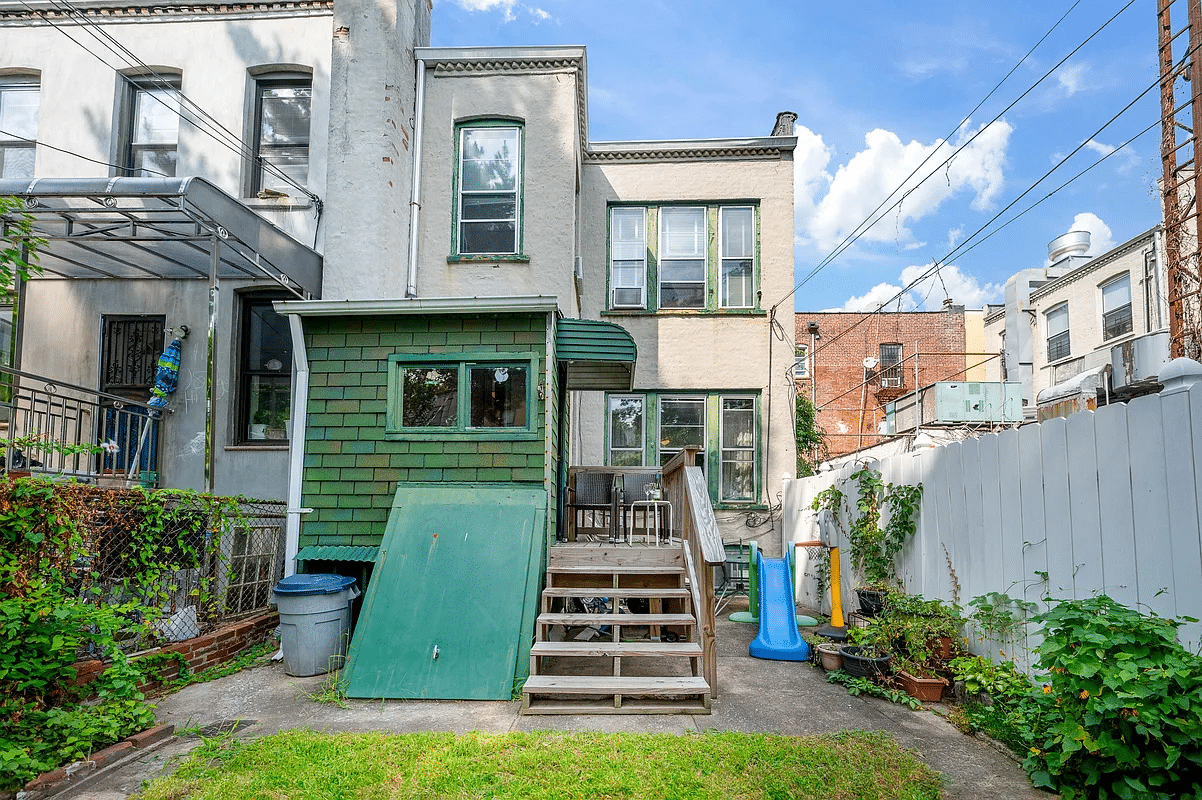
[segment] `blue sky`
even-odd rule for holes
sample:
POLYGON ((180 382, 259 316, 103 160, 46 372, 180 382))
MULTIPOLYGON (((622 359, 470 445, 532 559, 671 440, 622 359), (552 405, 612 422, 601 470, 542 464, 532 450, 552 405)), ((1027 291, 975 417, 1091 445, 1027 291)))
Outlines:
POLYGON ((937 147, 922 176, 975 133, 975 139, 888 215, 802 287, 794 300, 797 310, 874 309, 936 261, 947 262, 940 275, 905 295, 902 308, 938 308, 946 295, 971 307, 1001 300, 1001 286, 1015 270, 1045 264, 1047 241, 1072 229, 1090 229, 1097 253, 1153 227, 1161 216, 1154 184, 1160 168, 1158 126, 979 246, 948 261, 945 256, 1084 141, 1089 143, 992 226, 1010 218, 1158 119, 1159 103, 1155 87, 1101 134, 1097 129, 1156 81, 1156 20, 1153 0, 1139 0, 996 122, 981 129, 1125 5, 1128 0, 1082 0, 979 111, 968 114, 1073 5, 1072 0, 833 2, 746 0, 740 3, 670 0, 435 0, 431 39, 435 46, 570 44, 588 47, 591 139, 601 140, 766 136, 778 110, 798 112, 796 259, 798 281, 822 260, 937 147))

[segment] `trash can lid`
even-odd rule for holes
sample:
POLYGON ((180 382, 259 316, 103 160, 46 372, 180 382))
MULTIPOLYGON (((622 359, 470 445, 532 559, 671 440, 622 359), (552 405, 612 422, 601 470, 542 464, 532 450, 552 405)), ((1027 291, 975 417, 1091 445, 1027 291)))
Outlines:
POLYGON ((275 585, 274 592, 283 595, 314 595, 336 593, 348 589, 356 583, 356 579, 333 574, 295 574, 285 578, 275 585))

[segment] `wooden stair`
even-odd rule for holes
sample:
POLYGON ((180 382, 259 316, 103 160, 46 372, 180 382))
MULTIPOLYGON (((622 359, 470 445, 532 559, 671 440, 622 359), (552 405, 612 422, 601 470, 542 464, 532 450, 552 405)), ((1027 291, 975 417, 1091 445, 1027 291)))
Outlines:
POLYGON ((530 675, 523 688, 522 714, 657 714, 710 714, 711 688, 701 673, 703 653, 692 588, 687 579, 682 547, 562 546, 551 547, 534 644, 530 654, 530 675), (610 598, 606 612, 562 610, 563 604, 592 597, 610 598), (620 601, 646 601, 647 613, 619 613, 620 601), (591 629, 602 633, 597 638, 578 640, 577 634, 591 629), (563 640, 553 640, 553 634, 563 631, 563 640))

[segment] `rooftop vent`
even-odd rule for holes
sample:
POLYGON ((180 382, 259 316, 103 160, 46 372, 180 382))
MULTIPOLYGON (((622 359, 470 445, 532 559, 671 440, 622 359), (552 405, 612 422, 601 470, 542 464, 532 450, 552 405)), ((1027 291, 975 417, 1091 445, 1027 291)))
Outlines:
POLYGON ((781 136, 794 136, 794 125, 798 117, 796 113, 789 111, 782 111, 777 114, 775 125, 770 135, 774 137, 781 136))
POLYGON ((1090 231, 1071 231, 1052 240, 1048 245, 1048 258, 1053 265, 1067 256, 1084 256, 1090 247, 1091 240, 1090 231))

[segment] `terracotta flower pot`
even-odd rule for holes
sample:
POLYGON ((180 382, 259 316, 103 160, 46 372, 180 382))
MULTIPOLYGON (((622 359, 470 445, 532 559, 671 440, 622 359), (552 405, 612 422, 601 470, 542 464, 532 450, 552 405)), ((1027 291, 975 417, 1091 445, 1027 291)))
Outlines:
POLYGON ((904 671, 898 671, 898 677, 899 681, 906 692, 917 699, 924 702, 937 702, 942 698, 942 693, 947 684, 946 680, 942 678, 927 678, 914 676, 904 671))
POLYGON ((825 643, 819 645, 815 648, 818 654, 820 663, 823 669, 827 671, 839 670, 843 668, 843 660, 840 650, 841 646, 835 643, 825 643))

